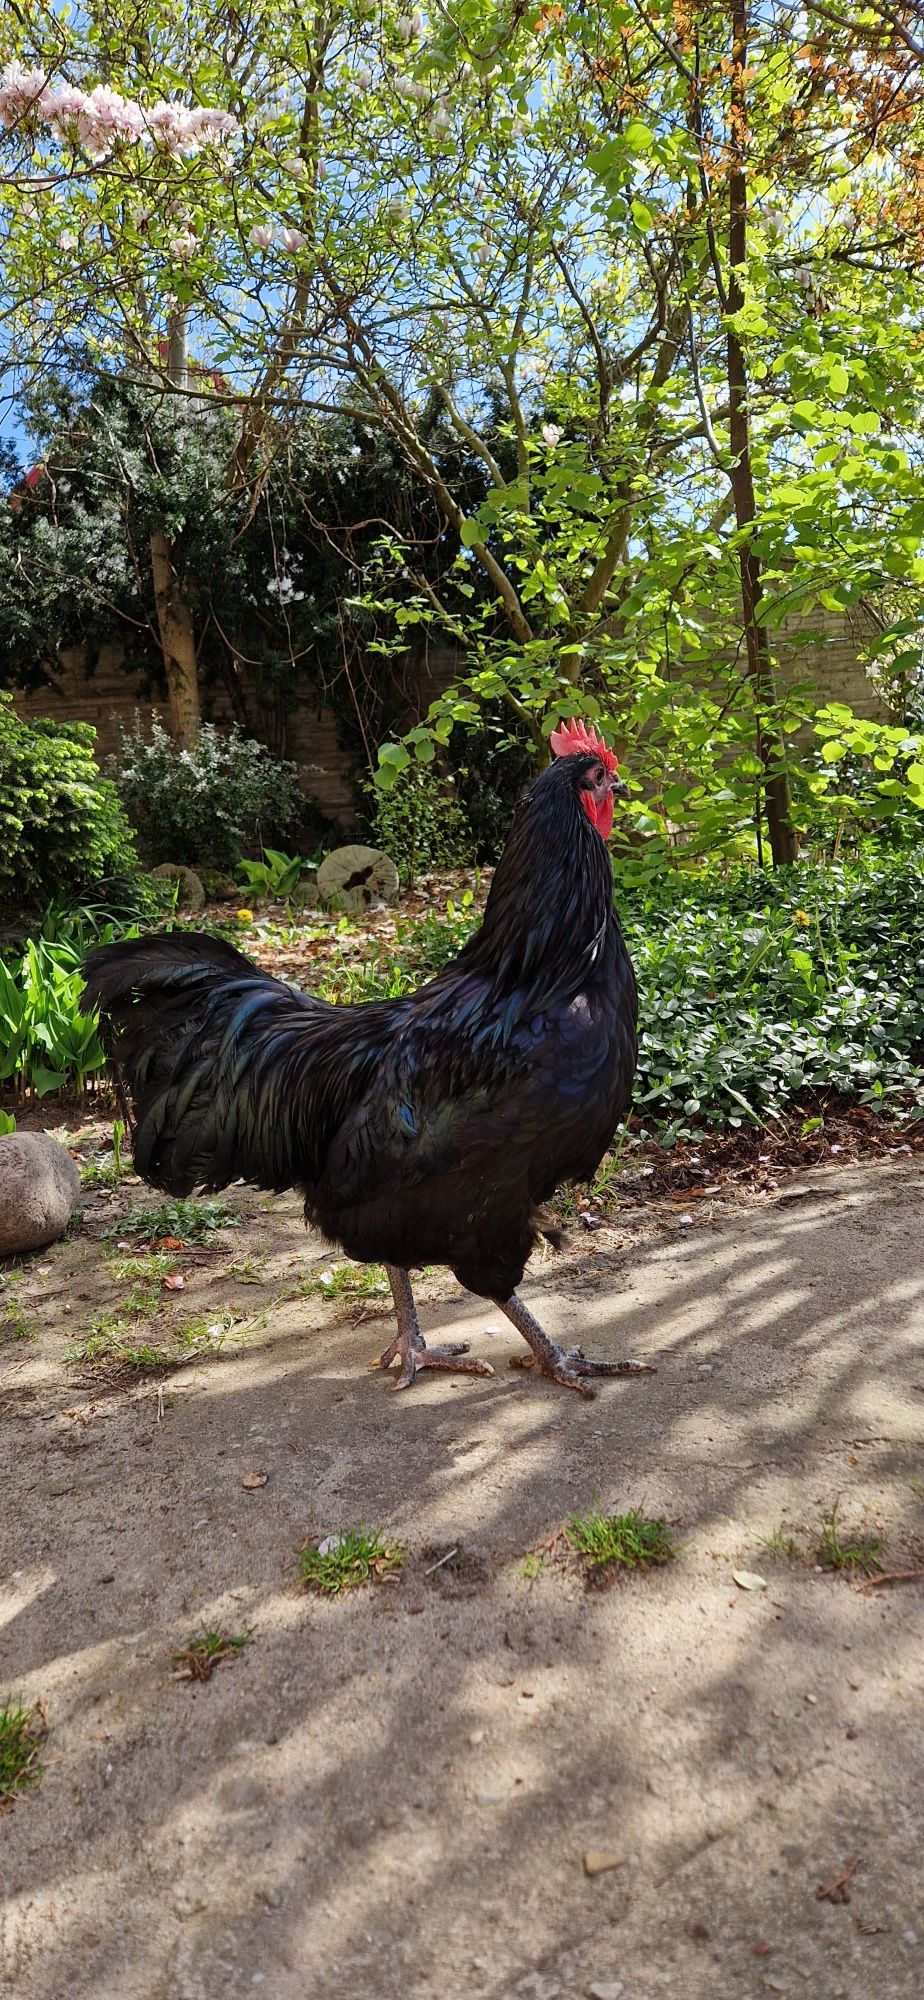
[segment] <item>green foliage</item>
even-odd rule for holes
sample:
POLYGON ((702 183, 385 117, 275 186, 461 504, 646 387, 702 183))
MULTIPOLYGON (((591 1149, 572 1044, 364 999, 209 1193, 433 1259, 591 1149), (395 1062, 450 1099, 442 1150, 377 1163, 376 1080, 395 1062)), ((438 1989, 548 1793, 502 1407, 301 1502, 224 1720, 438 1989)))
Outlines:
POLYGON ((293 765, 274 758, 264 744, 245 738, 236 726, 224 734, 208 723, 202 726, 195 751, 179 750, 154 717, 147 735, 137 715, 131 732, 122 729, 120 749, 109 765, 117 790, 137 831, 143 852, 151 862, 170 861, 194 867, 198 863, 234 870, 244 853, 258 854, 264 845, 298 826, 304 804, 293 765))
POLYGON ((16 1132, 17 1122, 15 1116, 0 1109, 0 1137, 11 1135, 16 1132))
POLYGON ((334 1596, 396 1573, 405 1560, 405 1552, 401 1545, 377 1530, 361 1528, 305 1544, 297 1553, 300 1580, 310 1589, 322 1595, 334 1596))
POLYGON ((240 1214, 220 1198, 201 1200, 190 1198, 176 1198, 157 1204, 134 1208, 106 1233, 113 1236, 136 1235, 143 1240, 151 1242, 164 1238, 175 1238, 186 1244, 202 1244, 218 1229, 240 1226, 240 1214))
POLYGON ((38 1782, 43 1774, 39 1760, 39 1749, 46 1732, 44 1712, 39 1704, 25 1706, 21 1699, 8 1696, 0 1706, 0 1807, 9 1805, 15 1796, 38 1782))
POLYGON ((404 880, 412 884, 420 873, 464 865, 472 858, 471 836, 467 820, 449 778, 437 778, 431 766, 407 765, 388 788, 372 787, 372 831, 375 842, 391 856, 404 880))
POLYGON ((0 913, 19 912, 63 891, 85 891, 110 876, 125 874, 137 865, 131 832, 113 785, 101 775, 93 757, 95 733, 87 723, 24 722, 15 715, 10 697, 0 692, 0 913))
POLYGON ((832 1091, 883 1111, 924 1113, 924 861, 919 850, 904 856, 870 856, 850 866, 808 867, 773 876, 743 868, 726 880, 707 877, 642 895, 618 895, 625 934, 639 977, 641 1033, 634 1111, 665 1142, 711 1128, 770 1121, 796 1102, 832 1091))
POLYGON ((605 1515, 597 1508, 585 1514, 572 1516, 567 1523, 566 1533, 572 1547, 587 1558, 589 1566, 594 1569, 612 1565, 633 1570, 642 1570, 667 1563, 677 1555, 671 1532, 664 1517, 646 1518, 634 1509, 624 1514, 605 1515))
POLYGON ((21 958, 9 965, 0 960, 0 1084, 9 1084, 21 1092, 27 1087, 40 1097, 73 1084, 82 1093, 89 1076, 105 1067, 106 1058, 98 1032, 96 1016, 83 1013, 79 1004, 83 986, 81 969, 82 950, 61 938, 57 943, 30 939, 21 958))
POLYGON ((291 856, 267 846, 260 861, 244 859, 238 863, 238 875, 244 879, 248 889, 258 898, 285 899, 294 894, 309 864, 300 856, 291 856))

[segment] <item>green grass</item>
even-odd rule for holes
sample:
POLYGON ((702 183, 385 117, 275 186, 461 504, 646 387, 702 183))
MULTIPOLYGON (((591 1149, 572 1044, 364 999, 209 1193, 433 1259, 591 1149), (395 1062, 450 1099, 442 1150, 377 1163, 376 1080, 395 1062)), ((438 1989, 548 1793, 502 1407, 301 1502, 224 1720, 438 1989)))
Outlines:
POLYGON ((21 1306, 14 1300, 0 1307, 0 1341, 27 1339, 32 1337, 37 1329, 29 1323, 21 1306))
POLYGON ((39 1760, 39 1748, 46 1732, 45 1718, 40 1705, 25 1706, 20 1699, 8 1696, 0 1709, 0 1806, 10 1803, 19 1794, 40 1780, 43 1770, 39 1760))
POLYGON ((634 1509, 624 1514, 605 1515, 597 1509, 584 1514, 572 1516, 566 1524, 566 1534, 571 1547, 585 1557, 592 1569, 612 1565, 632 1570, 642 1570, 667 1563, 675 1557, 676 1551, 669 1527, 662 1517, 646 1518, 634 1509))
POLYGON ((130 1372, 170 1372, 198 1356, 218 1354, 234 1324, 233 1316, 227 1310, 208 1322, 204 1316, 189 1318, 179 1323, 164 1322, 159 1331, 165 1336, 161 1343, 139 1338, 137 1322, 121 1313, 108 1314, 94 1323, 87 1335, 68 1352, 67 1358, 70 1363, 98 1365, 109 1371, 130 1372))
POLYGON ((202 1682, 209 1680, 216 1667, 222 1663, 234 1659, 249 1643, 253 1635, 254 1626, 242 1633, 227 1633, 221 1628, 203 1627, 188 1638, 186 1646, 173 1652, 172 1663, 175 1671, 193 1681, 202 1682))
POLYGON ((404 1564, 405 1552, 401 1545, 378 1530, 370 1531, 360 1527, 322 1540, 305 1544, 297 1553, 300 1580, 306 1587, 323 1595, 335 1596, 396 1572, 404 1564))
POLYGON ((177 1259, 171 1252, 152 1252, 145 1254, 104 1257, 106 1275, 116 1284, 128 1283, 135 1287, 148 1288, 161 1285, 164 1278, 175 1270, 177 1259))
POLYGON ((136 1235, 145 1241, 152 1242, 164 1238, 174 1238, 184 1244, 201 1244, 218 1229, 240 1226, 240 1215, 223 1200, 180 1198, 154 1205, 135 1208, 105 1232, 108 1238, 136 1235))
POLYGON ((785 1526, 781 1524, 768 1535, 757 1538, 759 1545, 772 1555, 792 1561, 799 1560, 801 1552, 797 1541, 785 1526))
POLYGON ((302 1296, 317 1295, 335 1299, 358 1297, 389 1296, 390 1289, 384 1267, 379 1264, 342 1263, 327 1268, 319 1274, 307 1276, 300 1281, 299 1291, 302 1296))
POLYGON ((814 1559, 825 1568, 840 1572, 852 1570, 870 1576, 884 1567, 879 1559, 885 1547, 885 1537, 841 1530, 837 1520, 837 1501, 830 1514, 821 1524, 820 1536, 814 1559))

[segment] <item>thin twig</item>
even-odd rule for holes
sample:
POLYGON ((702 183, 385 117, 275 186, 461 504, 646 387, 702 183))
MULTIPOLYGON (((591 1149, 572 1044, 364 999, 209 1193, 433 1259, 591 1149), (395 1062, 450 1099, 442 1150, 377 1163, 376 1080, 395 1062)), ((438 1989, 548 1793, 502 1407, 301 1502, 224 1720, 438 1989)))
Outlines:
POLYGON ((430 1575, 442 1567, 456 1555, 459 1553, 458 1544, 439 1560, 425 1570, 424 1575, 430 1575))
POLYGON ((817 1899, 846 1904, 850 1902, 849 1884, 861 1861, 861 1856, 855 1855, 846 1865, 841 1874, 826 1885, 818 1885, 816 1892, 817 1899))
POLYGON ((910 1569, 894 1572, 883 1572, 865 1580, 857 1589, 865 1591, 876 1586, 908 1582, 919 1579, 924 1578, 924 1567, 910 1569))

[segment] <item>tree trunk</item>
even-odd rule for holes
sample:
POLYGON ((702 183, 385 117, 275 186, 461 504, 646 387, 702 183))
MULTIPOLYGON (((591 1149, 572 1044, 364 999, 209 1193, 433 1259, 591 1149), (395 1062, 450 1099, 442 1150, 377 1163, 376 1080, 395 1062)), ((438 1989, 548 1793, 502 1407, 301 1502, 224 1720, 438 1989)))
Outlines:
POLYGON ((757 514, 750 447, 747 367, 742 341, 731 320, 744 306, 747 217, 746 143, 747 0, 732 0, 732 68, 730 102, 731 171, 729 177, 729 278, 726 344, 732 462, 730 477, 738 532, 742 612, 748 664, 755 693, 759 737, 758 750, 764 769, 764 799, 773 865, 788 865, 796 859, 799 844, 792 821, 791 796, 782 737, 776 727, 765 728, 764 716, 775 700, 774 674, 766 629, 760 619, 761 566, 752 544, 757 514))
MULTIPOLYGON (((171 537, 163 530, 152 531, 150 545, 155 600, 170 703, 171 733, 181 749, 195 748, 201 721, 196 640, 192 611, 183 591, 174 566, 174 547, 171 537)), ((186 389, 188 378, 188 348, 187 315, 185 309, 176 312, 170 319, 168 351, 168 381, 180 391, 186 389)))
POLYGON ((170 702, 171 732, 180 748, 193 749, 196 743, 201 722, 196 644, 192 613, 178 582, 173 564, 173 544, 164 531, 156 529, 151 536, 150 546, 156 606, 170 702))

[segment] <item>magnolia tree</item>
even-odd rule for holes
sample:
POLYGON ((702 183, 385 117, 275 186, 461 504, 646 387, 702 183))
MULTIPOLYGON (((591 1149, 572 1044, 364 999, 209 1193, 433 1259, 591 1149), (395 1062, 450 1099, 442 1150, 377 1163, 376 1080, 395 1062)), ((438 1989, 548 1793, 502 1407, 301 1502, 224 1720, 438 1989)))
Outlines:
MULTIPOLYGON (((916 295, 920 55, 884 11, 751 9, 741 0, 687 7, 600 0, 578 12, 551 3, 400 12, 397 7, 253 5, 224 22, 150 1, 67 26, 24 14, 0 91, 10 196, 4 243, 9 358, 21 371, 65 359, 76 332, 105 367, 137 368, 174 398, 224 402, 235 419, 223 477, 229 490, 259 482, 291 416, 308 406, 372 416, 389 431, 462 547, 452 602, 391 538, 374 589, 387 606, 389 560, 418 586, 401 613, 453 633, 466 665, 460 684, 405 741, 380 750, 383 785, 492 700, 540 747, 560 716, 581 708, 631 744, 647 790, 635 818, 667 839, 694 816, 702 845, 733 837, 752 813, 778 861, 793 857, 796 827, 785 745, 806 707, 776 678, 774 636, 787 611, 888 605, 880 642, 893 660, 919 621, 921 314, 916 295), (474 512, 426 443, 434 402, 484 473, 486 496, 474 512)), ((181 733, 195 730, 194 631, 184 630, 165 521, 158 604, 181 733)))

